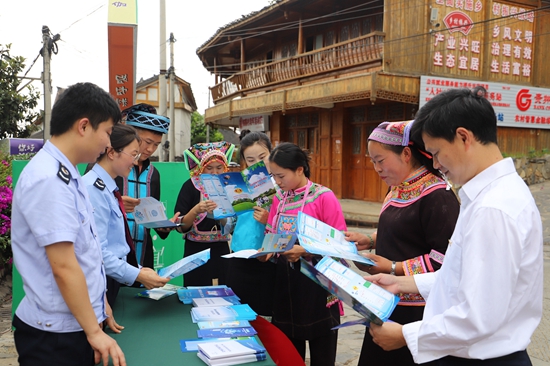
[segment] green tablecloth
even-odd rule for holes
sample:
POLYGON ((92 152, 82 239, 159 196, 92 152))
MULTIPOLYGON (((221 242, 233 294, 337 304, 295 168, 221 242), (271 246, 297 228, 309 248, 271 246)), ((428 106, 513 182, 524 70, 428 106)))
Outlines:
MULTIPOLYGON (((182 304, 175 295, 157 301, 144 298, 138 298, 134 295, 143 290, 134 288, 122 287, 113 309, 116 322, 126 328, 119 335, 106 330, 117 341, 124 353, 129 366, 183 365, 188 366, 202 366, 207 365, 198 358, 195 352, 182 353, 180 347, 179 340, 197 338, 197 325, 192 323, 190 313, 191 305, 182 304)), ((267 360, 253 363, 248 365, 267 366, 274 366, 275 364, 269 356, 267 360)))

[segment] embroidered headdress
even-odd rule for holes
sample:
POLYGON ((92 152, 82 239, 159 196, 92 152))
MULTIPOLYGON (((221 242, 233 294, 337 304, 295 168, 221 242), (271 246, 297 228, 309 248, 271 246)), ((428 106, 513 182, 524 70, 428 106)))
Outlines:
POLYGON ((215 161, 222 163, 227 169, 228 163, 231 159, 235 146, 229 142, 221 141, 222 142, 204 143, 198 143, 191 146, 183 152, 184 160, 187 168, 193 175, 197 175, 201 174, 205 167, 215 161))
POLYGON ((372 132, 368 138, 368 140, 371 140, 379 142, 383 144, 401 146, 408 146, 410 137, 410 131, 413 124, 414 120, 413 121, 395 122, 384 122, 378 125, 372 132))
POLYGON ((169 129, 170 119, 166 117, 158 115, 155 108, 149 104, 141 103, 130 107, 122 111, 122 115, 127 125, 131 125, 135 127, 156 131, 167 135, 169 129))

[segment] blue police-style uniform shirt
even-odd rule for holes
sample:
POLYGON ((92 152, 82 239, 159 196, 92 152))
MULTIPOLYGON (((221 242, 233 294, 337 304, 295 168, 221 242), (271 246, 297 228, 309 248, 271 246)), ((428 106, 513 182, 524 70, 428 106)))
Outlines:
POLYGON ((105 306, 105 295, 106 283, 101 251, 94 222, 93 213, 87 191, 77 170, 58 148, 49 141, 31 160, 22 172, 15 188, 12 205, 12 246, 15 264, 22 277, 25 295, 16 311, 16 315, 29 326, 45 331, 60 333, 83 331, 81 327, 64 301, 53 274, 45 249, 49 245, 64 242, 73 242, 75 255, 85 277, 90 301, 99 324, 106 319, 105 306))
POLYGON ((122 284, 131 285, 135 282, 140 270, 126 262, 126 257, 130 250, 130 248, 126 240, 125 231, 124 218, 118 202, 114 194, 114 190, 118 189, 114 180, 99 164, 95 164, 94 166, 83 178, 84 183, 88 191, 92 205, 94 209, 94 216, 99 235, 104 264, 107 275, 122 284))

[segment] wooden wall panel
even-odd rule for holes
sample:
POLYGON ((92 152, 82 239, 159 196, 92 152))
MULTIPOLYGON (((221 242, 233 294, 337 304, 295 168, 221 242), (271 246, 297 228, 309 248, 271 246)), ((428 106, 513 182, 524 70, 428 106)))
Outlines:
POLYGON ((426 68, 426 56, 430 39, 427 35, 429 28, 429 6, 428 1, 422 0, 409 0, 405 1, 385 1, 384 10, 384 30, 386 34, 384 46, 384 71, 389 72, 401 72, 411 74, 426 74, 428 70, 426 68))
POLYGON ((283 125, 283 123, 281 123, 281 114, 278 112, 274 112, 270 118, 270 137, 272 144, 273 148, 274 147, 280 142, 281 142, 281 136, 283 135, 281 130, 283 125))
POLYGON ((342 185, 344 172, 343 171, 343 152, 344 146, 343 129, 344 109, 340 106, 335 106, 332 115, 331 149, 332 153, 331 160, 331 182, 330 187, 338 198, 342 198, 343 192, 342 185))
POLYGON ((533 71, 533 85, 543 87, 550 87, 550 74, 548 66, 548 60, 550 52, 550 10, 538 11, 536 19, 537 24, 536 27, 535 47, 536 51, 534 54, 533 71))
POLYGON ((550 147, 550 130, 546 129, 530 129, 522 128, 500 127, 499 126, 497 134, 498 145, 502 153, 509 156, 515 156, 520 155, 527 156, 532 152, 539 154, 545 149, 547 151, 550 147))

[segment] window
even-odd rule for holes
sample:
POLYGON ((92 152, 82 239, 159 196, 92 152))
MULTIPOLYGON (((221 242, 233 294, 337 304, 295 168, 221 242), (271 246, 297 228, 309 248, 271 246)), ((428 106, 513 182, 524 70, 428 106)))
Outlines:
POLYGON ((353 22, 351 28, 351 38, 356 38, 360 36, 360 23, 358 22, 353 22))
POLYGON ((348 40, 349 38, 349 26, 343 26, 340 31, 340 42, 344 42, 348 40))

